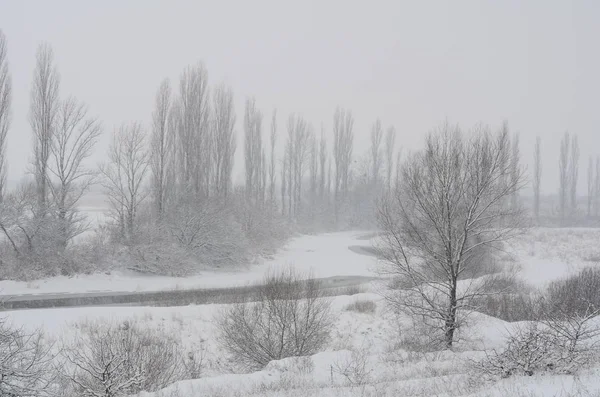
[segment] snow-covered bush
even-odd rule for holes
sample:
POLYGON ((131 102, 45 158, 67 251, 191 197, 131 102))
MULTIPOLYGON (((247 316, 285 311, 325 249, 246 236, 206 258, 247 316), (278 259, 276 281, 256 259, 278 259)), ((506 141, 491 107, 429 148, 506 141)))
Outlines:
POLYGON ((50 395, 54 377, 52 361, 54 357, 51 353, 51 345, 46 343, 41 332, 28 333, 21 329, 16 329, 8 325, 0 319, 0 396, 21 396, 34 397, 50 395))
POLYGON ((290 268, 266 276, 262 285, 255 289, 247 298, 245 302, 232 305, 222 310, 217 316, 216 320, 220 344, 228 352, 238 365, 245 369, 260 369, 271 361, 289 357, 310 355, 319 351, 327 342, 333 321, 329 298, 324 298, 318 282, 313 279, 304 280, 290 268))
POLYGON ((553 282, 548 286, 545 301, 546 310, 552 312, 568 313, 582 315, 586 315, 589 311, 590 304, 596 308, 600 308, 600 268, 594 267, 589 267, 572 276, 559 280, 553 282))
POLYGON ((598 354, 598 338, 600 334, 600 328, 591 320, 598 313, 590 309, 586 315, 574 315, 562 318, 560 317, 548 318, 542 322, 531 322, 524 326, 519 325, 508 335, 506 347, 500 351, 495 350, 487 354, 485 359, 476 364, 479 372, 489 376, 505 378, 514 375, 526 375, 530 376, 536 373, 550 371, 554 373, 574 374, 592 362, 598 354))
POLYGON ((65 362, 62 368, 62 376, 70 386, 68 395, 90 397, 104 396, 115 397, 133 394, 143 391, 156 391, 172 383, 186 378, 184 358, 178 341, 166 333, 143 328, 127 321, 119 324, 94 322, 80 324, 80 334, 74 342, 65 342, 61 354, 65 362))

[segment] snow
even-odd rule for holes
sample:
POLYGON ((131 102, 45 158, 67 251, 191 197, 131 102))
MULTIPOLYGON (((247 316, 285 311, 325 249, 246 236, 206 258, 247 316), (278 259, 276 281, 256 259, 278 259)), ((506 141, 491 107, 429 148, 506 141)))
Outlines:
POLYGON ((302 273, 306 274, 310 273, 316 277, 322 278, 336 276, 376 276, 375 260, 372 256, 356 253, 349 247, 360 246, 370 246, 367 232, 354 231, 316 235, 305 235, 291 239, 282 250, 271 258, 262 258, 235 271, 222 271, 216 270, 206 271, 195 276, 183 278, 146 275, 117 271, 108 274, 100 273, 70 277, 63 276, 27 282, 4 280, 0 282, 0 295, 43 294, 101 292, 115 291, 122 292, 157 291, 179 289, 208 288, 240 286, 261 280, 267 270, 282 266, 292 266, 302 273))
MULTIPOLYGON (((587 396, 600 395, 600 368, 591 368, 576 375, 537 375, 529 377, 514 377, 491 383, 473 376, 470 363, 483 357, 483 350, 501 348, 505 343, 505 337, 521 323, 510 323, 478 313, 471 315, 454 350, 425 353, 414 352, 397 341, 416 332, 406 319, 398 318, 388 310, 382 297, 375 293, 363 293, 352 296, 333 297, 332 306, 335 316, 335 325, 325 350, 310 357, 292 358, 271 362, 261 371, 247 374, 234 372, 232 363, 223 353, 216 340, 214 317, 225 305, 208 305, 177 307, 96 307, 25 310, 5 312, 6 319, 14 325, 30 329, 43 329, 50 338, 59 339, 79 332, 77 323, 94 320, 118 322, 132 319, 146 327, 161 329, 178 338, 186 349, 205 352, 206 367, 201 379, 178 382, 157 393, 143 393, 138 397, 253 396, 304 397, 365 396, 514 397, 587 396), (359 313, 346 308, 356 300, 367 300, 376 303, 376 313, 359 313), (363 370, 344 373, 343 368, 358 368, 363 370)), ((290 265, 319 277, 347 275, 373 276, 377 274, 377 262, 374 258, 349 247, 368 246, 372 237, 363 232, 346 232, 295 238, 278 254, 237 273, 208 273, 188 279, 142 277, 124 274, 96 275, 70 279, 53 279, 30 284, 1 282, 3 293, 86 291, 93 289, 116 290, 120 291, 241 285, 260 278, 265 270, 273 267, 290 265)), ((533 229, 508 245, 501 259, 505 264, 514 265, 520 275, 527 283, 538 287, 600 261, 600 229, 533 229)))

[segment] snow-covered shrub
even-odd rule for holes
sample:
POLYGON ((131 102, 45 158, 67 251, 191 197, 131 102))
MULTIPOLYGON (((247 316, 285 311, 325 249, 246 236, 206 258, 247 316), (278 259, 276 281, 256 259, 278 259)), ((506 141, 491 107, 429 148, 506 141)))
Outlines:
POLYGON ((0 319, 0 396, 23 396, 34 397, 51 395, 54 373, 52 362, 54 358, 51 352, 51 346, 46 343, 41 332, 28 333, 20 329, 12 328, 0 319))
POLYGON ((333 320, 329 300, 323 297, 319 283, 313 279, 303 280, 301 276, 289 268, 265 276, 263 283, 250 293, 245 302, 232 305, 222 310, 216 317, 219 341, 224 350, 228 352, 238 365, 246 369, 255 369, 262 368, 271 361, 289 357, 310 355, 316 353, 324 346, 328 339, 333 320))
POLYGON ((524 326, 518 326, 508 335, 506 347, 500 351, 495 350, 487 354, 485 359, 475 364, 478 372, 488 376, 505 378, 514 375, 530 375, 551 369, 554 363, 554 353, 555 345, 554 336, 546 329, 542 327, 537 323, 530 323, 524 326))
POLYGON ((353 311, 361 313, 368 313, 372 314, 375 313, 376 309, 376 303, 370 300, 356 300, 356 301, 346 306, 345 309, 347 311, 353 311))
POLYGON ((70 385, 69 395, 91 397, 101 396, 110 397, 124 396, 145 391, 156 391, 174 382, 186 378, 182 352, 178 341, 164 332, 150 330, 127 321, 119 324, 94 322, 80 324, 80 334, 74 342, 65 342, 61 354, 64 360, 62 377, 67 380, 70 385))
POLYGON ((585 315, 589 310, 589 306, 592 305, 596 308, 600 308, 600 268, 594 267, 588 267, 576 274, 560 280, 554 281, 548 286, 545 301, 546 310, 552 312, 569 313, 574 314, 585 315))
POLYGON ((566 317, 558 317, 548 318, 541 322, 531 322, 524 326, 518 326, 508 335, 506 347, 500 351, 495 350, 487 354, 485 359, 477 363, 477 367, 482 374, 505 378, 514 375, 528 375, 548 371, 555 373, 561 373, 574 374, 594 360, 598 353, 598 343, 600 335, 600 328, 591 320, 598 313, 591 308, 586 315, 573 315, 566 317))

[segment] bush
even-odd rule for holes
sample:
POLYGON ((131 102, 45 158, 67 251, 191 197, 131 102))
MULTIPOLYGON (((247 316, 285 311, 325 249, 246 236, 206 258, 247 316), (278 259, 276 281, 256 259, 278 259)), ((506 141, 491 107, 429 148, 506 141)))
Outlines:
POLYGON ((323 297, 319 283, 313 279, 304 280, 290 268, 266 276, 262 285, 258 286, 247 298, 244 302, 230 306, 217 315, 218 338, 221 345, 242 368, 251 370, 262 368, 271 361, 289 357, 310 355, 319 351, 327 342, 332 324, 331 306, 329 300, 323 297))
POLYGON ((375 302, 368 300, 358 300, 346 306, 345 310, 348 311, 353 311, 361 313, 369 313, 373 314, 376 310, 376 306, 375 302))
POLYGON ((54 372, 52 366, 53 357, 51 353, 51 347, 45 343, 41 332, 28 333, 20 329, 13 329, 0 320, 0 369, 1 373, 0 388, 0 396, 23 396, 34 397, 50 395, 54 372))
POLYGON ((600 268, 594 267, 589 267, 584 269, 580 272, 572 276, 552 282, 548 287, 546 295, 546 310, 555 313, 568 313, 580 315, 584 315, 588 312, 590 304, 596 308, 600 308, 600 268))
POLYGON ((533 322, 525 326, 516 327, 509 335, 506 348, 499 352, 495 350, 482 361, 476 364, 481 374, 504 378, 514 375, 528 375, 548 371, 559 373, 575 374, 578 370, 587 366, 597 356, 597 338, 600 334, 600 329, 590 321, 598 312, 588 311, 587 315, 582 316, 574 315, 568 318, 548 318, 541 323, 533 322))
POLYGON ((177 341, 168 335, 160 332, 142 328, 127 321, 120 324, 85 323, 80 326, 81 333, 74 344, 65 344, 61 353, 67 364, 63 366, 63 377, 70 383, 72 396, 96 396, 115 397, 138 393, 142 391, 153 392, 186 377, 183 356, 177 341))

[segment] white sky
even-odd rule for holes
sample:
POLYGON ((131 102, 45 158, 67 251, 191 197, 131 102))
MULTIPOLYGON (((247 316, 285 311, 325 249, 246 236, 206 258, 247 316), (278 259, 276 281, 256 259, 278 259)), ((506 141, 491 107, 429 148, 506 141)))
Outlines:
POLYGON ((265 116, 264 127, 268 129, 272 108, 278 108, 280 132, 290 111, 304 115, 318 130, 322 122, 330 135, 334 109, 338 105, 352 109, 355 117, 356 150, 365 151, 371 124, 380 116, 384 125, 395 125, 404 148, 417 148, 425 132, 447 119, 468 128, 480 120, 497 128, 506 117, 512 130, 521 133, 523 160, 531 160, 535 135, 542 135, 544 166, 543 191, 549 193, 556 189, 559 139, 566 129, 579 135, 581 149, 580 192, 584 193, 588 156, 600 154, 600 2, 594 1, 286 1, 113 1, 32 1, 0 0, 0 27, 8 38, 8 54, 13 81, 13 121, 9 136, 9 177, 17 180, 27 168, 31 139, 28 121, 29 93, 37 45, 44 40, 52 44, 62 80, 61 96, 73 95, 89 104, 91 112, 103 121, 105 133, 94 160, 100 161, 113 127, 123 122, 139 120, 149 125, 156 89, 163 78, 171 78, 173 85, 184 67, 201 60, 206 63, 211 83, 227 82, 235 91, 240 135, 244 99, 254 95, 265 116))

